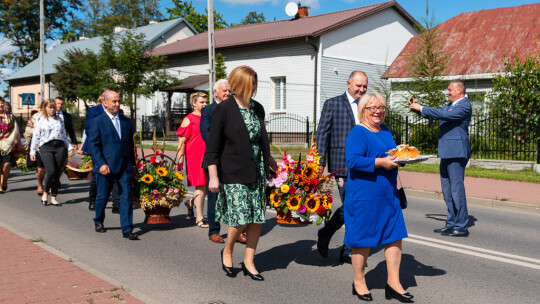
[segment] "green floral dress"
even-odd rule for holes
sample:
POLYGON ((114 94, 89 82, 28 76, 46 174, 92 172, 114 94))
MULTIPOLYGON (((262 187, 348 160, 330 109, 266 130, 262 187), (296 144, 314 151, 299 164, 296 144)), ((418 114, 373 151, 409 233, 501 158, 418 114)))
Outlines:
POLYGON ((257 116, 254 110, 254 103, 251 102, 249 111, 239 106, 240 111, 246 125, 254 155, 257 171, 257 182, 250 184, 220 184, 220 189, 216 203, 216 219, 221 222, 230 226, 238 226, 253 223, 261 224, 265 222, 265 202, 264 198, 265 192, 265 173, 263 155, 262 150, 259 144, 261 135, 261 127, 257 116))

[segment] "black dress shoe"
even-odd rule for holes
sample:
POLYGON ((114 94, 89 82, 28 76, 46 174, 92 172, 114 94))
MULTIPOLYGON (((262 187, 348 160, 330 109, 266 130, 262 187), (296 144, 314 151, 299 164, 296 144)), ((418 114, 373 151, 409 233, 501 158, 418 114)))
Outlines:
POLYGON ((345 254, 345 245, 343 245, 340 251, 339 258, 339 263, 341 264, 345 263, 352 264, 352 260, 350 252, 349 254, 345 254))
POLYGON ((233 267, 228 267, 223 264, 223 253, 224 249, 222 249, 221 252, 221 256, 222 268, 225 272, 228 277, 236 277, 236 273, 234 272, 233 267))
POLYGON ((447 231, 440 234, 444 236, 461 237, 467 237, 469 234, 468 230, 464 231, 454 230, 450 231, 447 231))
POLYGON ((321 228, 318 232, 317 250, 322 257, 327 258, 328 256, 328 252, 329 242, 330 240, 321 236, 322 234, 322 230, 321 228))
POLYGON ((252 280, 260 281, 264 281, 264 277, 262 275, 258 274, 252 274, 245 266, 243 262, 242 261, 241 265, 244 276, 249 275, 252 280))
POLYGON ((437 229, 434 229, 434 232, 437 233, 441 233, 453 230, 453 228, 446 226, 445 227, 437 229))
POLYGON ((135 234, 131 232, 123 234, 123 238, 126 238, 130 240, 139 240, 138 236, 135 234))
POLYGON ((372 294, 370 293, 366 294, 362 294, 364 295, 358 293, 355 288, 354 281, 352 284, 352 294, 357 296, 360 300, 365 301, 373 301, 372 294))
POLYGON ((95 211, 95 203, 94 201, 90 201, 89 204, 88 209, 91 211, 95 211))
POLYGON ((95 224, 95 231, 99 233, 104 233, 106 232, 106 228, 102 225, 104 224, 95 224))
POLYGON ((391 300, 392 298, 396 299, 401 302, 406 303, 414 303, 413 299, 414 297, 413 295, 408 292, 401 294, 396 291, 391 287, 387 284, 386 283, 385 290, 385 297, 387 300, 391 300))
POLYGON ((114 207, 113 205, 112 209, 112 213, 119 214, 120 212, 118 207, 114 207))

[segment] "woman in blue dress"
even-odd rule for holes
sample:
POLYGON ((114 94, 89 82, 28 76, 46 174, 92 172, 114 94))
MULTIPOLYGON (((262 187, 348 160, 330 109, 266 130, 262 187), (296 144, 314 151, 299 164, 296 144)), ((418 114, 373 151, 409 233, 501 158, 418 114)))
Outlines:
POLYGON ((385 295, 387 299, 395 298, 403 302, 411 302, 413 296, 404 290, 399 280, 399 271, 401 259, 401 251, 402 239, 408 237, 399 200, 399 196, 396 185, 397 171, 398 164, 394 162, 395 156, 389 156, 384 153, 397 146, 389 129, 383 124, 386 112, 386 101, 380 93, 368 93, 361 98, 358 105, 358 115, 360 123, 351 130, 346 140, 345 152, 347 165, 349 172, 344 205, 344 216, 346 229, 344 243, 352 248, 352 265, 354 273, 354 280, 351 292, 363 301, 372 301, 372 297, 367 287, 364 275, 365 264, 371 247, 385 244, 385 257, 387 265, 388 277, 385 289, 385 295))

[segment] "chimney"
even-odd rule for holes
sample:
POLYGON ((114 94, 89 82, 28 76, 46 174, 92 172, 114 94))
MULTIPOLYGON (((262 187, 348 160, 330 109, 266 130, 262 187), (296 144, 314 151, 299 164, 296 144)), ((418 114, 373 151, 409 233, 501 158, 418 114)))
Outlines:
POLYGON ((124 30, 126 30, 128 29, 123 27, 117 26, 115 26, 114 29, 114 33, 118 33, 124 30))
POLYGON ((88 37, 84 36, 79 36, 79 40, 85 40, 90 39, 88 37))
POLYGON ((301 18, 308 17, 308 11, 309 7, 305 6, 300 6, 299 5, 297 14, 295 15, 295 19, 299 19, 301 18))
POLYGON ((150 20, 149 23, 150 24, 156 24, 160 22, 154 20, 150 20))

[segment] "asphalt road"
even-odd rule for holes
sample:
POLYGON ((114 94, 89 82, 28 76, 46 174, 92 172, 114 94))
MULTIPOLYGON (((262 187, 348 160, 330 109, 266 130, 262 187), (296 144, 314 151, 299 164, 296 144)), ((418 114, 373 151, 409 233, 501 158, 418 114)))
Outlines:
MULTIPOLYGON (((240 274, 235 278, 227 278, 221 269, 219 254, 222 246, 208 241, 206 229, 199 228, 187 220, 185 207, 174 208, 171 213, 174 223, 166 225, 143 225, 144 213, 139 209, 134 212, 135 231, 140 235, 141 241, 130 241, 123 239, 119 227, 119 217, 108 209, 105 225, 109 230, 104 235, 93 232, 92 212, 87 209, 87 183, 83 181, 69 181, 64 177, 58 200, 65 203, 63 207, 43 207, 35 191, 35 175, 14 170, 9 182, 9 191, 0 196, 0 221, 37 239, 41 238, 50 246, 120 282, 124 288, 144 295, 147 303, 355 303, 359 301, 351 295, 352 269, 350 265, 338 265, 337 258, 344 231, 338 231, 331 243, 330 258, 322 259, 315 250, 317 225, 301 227, 289 227, 277 225, 272 211, 268 211, 255 262, 265 281, 256 282, 240 274)), ((540 281, 540 219, 538 215, 469 206, 471 235, 467 238, 449 238, 433 233, 432 229, 444 226, 445 212, 444 202, 410 197, 409 206, 404 212, 409 236, 404 242, 401 270, 401 280, 404 287, 415 296, 416 303, 538 303, 538 288, 540 281)), ((383 248, 373 248, 368 263, 366 278, 375 303, 392 303, 384 299, 386 272, 383 248)), ((235 266, 238 270, 243 254, 243 245, 237 243, 234 254, 235 266)))

